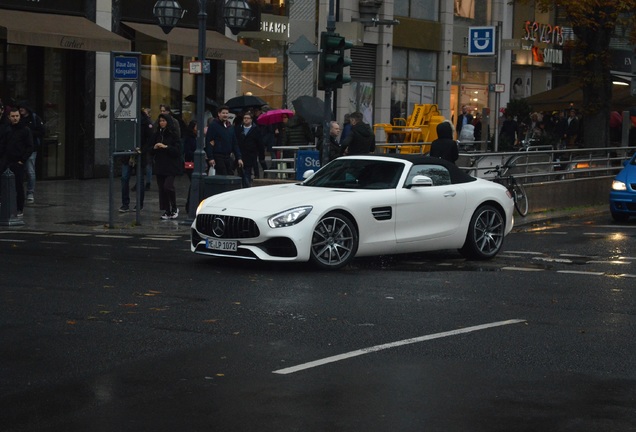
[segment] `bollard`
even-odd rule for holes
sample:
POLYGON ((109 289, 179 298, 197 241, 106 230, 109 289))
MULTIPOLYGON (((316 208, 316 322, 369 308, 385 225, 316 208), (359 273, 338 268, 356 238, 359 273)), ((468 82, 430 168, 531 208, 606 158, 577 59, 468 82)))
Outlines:
POLYGON ((17 217, 17 209, 15 177, 12 171, 7 168, 0 176, 0 226, 7 226, 24 225, 24 221, 22 219, 17 217))

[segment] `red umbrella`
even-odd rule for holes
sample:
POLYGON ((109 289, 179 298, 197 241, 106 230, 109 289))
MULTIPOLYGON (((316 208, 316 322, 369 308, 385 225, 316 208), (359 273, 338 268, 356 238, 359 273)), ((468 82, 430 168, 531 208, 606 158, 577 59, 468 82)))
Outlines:
POLYGON ((257 123, 263 125, 269 125, 277 123, 281 123, 283 120, 283 116, 292 117, 294 114, 294 112, 288 109, 275 109, 266 112, 260 115, 257 120, 257 123))
POLYGON ((609 124, 611 128, 616 128, 621 127, 622 123, 622 115, 617 111, 612 111, 610 115, 610 117, 609 124))

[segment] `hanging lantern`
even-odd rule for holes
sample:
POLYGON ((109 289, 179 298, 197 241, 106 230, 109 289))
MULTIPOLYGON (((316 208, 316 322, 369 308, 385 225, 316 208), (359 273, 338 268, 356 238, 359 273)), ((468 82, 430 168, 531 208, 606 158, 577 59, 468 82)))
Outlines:
POLYGON ((153 14, 157 19, 162 30, 167 34, 176 26, 178 22, 184 15, 186 11, 181 6, 177 0, 158 0, 153 7, 153 14))
POLYGON ((234 35, 238 34, 241 30, 245 29, 254 16, 249 4, 244 0, 228 0, 225 4, 223 14, 224 19, 227 26, 234 35))

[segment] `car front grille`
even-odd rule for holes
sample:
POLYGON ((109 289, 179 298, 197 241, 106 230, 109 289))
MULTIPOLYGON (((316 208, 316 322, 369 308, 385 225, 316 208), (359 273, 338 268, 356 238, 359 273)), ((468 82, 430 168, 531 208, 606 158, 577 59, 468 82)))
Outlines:
POLYGON ((210 237, 240 239, 254 238, 259 236, 260 232, 255 222, 251 219, 239 217, 222 215, 201 214, 196 217, 196 228, 199 233, 210 237))

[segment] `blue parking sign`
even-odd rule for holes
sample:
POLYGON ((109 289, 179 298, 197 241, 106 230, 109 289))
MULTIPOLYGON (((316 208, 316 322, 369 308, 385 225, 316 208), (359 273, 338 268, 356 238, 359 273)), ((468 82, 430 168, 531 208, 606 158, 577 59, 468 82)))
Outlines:
POLYGON ((468 55, 487 55, 491 56, 495 55, 495 27, 491 26, 485 27, 469 27, 469 44, 468 55))

